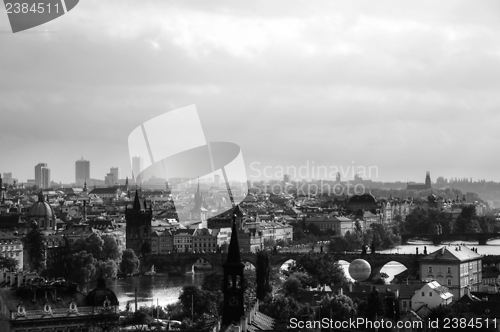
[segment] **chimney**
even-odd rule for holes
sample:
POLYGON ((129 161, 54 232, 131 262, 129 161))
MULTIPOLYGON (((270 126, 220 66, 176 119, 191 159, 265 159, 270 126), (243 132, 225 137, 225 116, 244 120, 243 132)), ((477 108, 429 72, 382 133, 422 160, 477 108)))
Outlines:
POLYGON ((441 250, 441 255, 444 255, 445 253, 445 247, 442 247, 441 250))
POLYGON ((349 292, 352 293, 353 291, 353 284, 351 283, 349 283, 349 292))

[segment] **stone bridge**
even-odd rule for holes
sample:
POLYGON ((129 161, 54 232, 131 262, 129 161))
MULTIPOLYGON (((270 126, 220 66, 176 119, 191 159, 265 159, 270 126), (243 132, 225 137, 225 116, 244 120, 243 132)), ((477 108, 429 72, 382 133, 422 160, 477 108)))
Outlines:
MULTIPOLYGON (((183 274, 192 270, 193 265, 201 258, 212 266, 213 269, 221 268, 226 259, 227 254, 223 253, 176 253, 165 255, 149 255, 143 262, 143 266, 145 271, 150 269, 153 263, 157 271, 164 271, 170 274, 183 274)), ((406 267, 412 275, 418 276, 419 265, 417 260, 424 255, 408 254, 368 254, 354 253, 339 252, 335 253, 314 253, 314 255, 332 255, 335 261, 343 260, 351 263, 354 259, 363 259, 370 263, 372 270, 372 278, 377 275, 386 264, 392 261, 398 262, 406 267)), ((278 269, 286 262, 290 260, 298 260, 308 253, 299 252, 270 252, 270 264, 273 271, 277 273, 278 269)), ((244 262, 248 262, 255 266, 257 257, 256 253, 241 253, 240 256, 244 262)))
POLYGON ((486 245, 489 240, 496 239, 500 238, 500 233, 472 233, 468 234, 405 234, 401 235, 402 244, 407 244, 409 240, 414 239, 427 239, 431 241, 434 245, 438 245, 444 242, 461 241, 468 241, 473 240, 477 241, 479 245, 486 245))

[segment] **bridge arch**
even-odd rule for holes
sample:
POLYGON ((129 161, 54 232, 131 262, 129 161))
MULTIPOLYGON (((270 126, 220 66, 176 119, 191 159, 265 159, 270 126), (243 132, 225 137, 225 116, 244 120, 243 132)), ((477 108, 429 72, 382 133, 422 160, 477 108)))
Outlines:
POLYGON ((405 264, 400 262, 396 260, 392 260, 379 267, 377 267, 375 273, 374 278, 377 278, 383 273, 387 274, 389 277, 386 281, 386 283, 390 283, 394 278, 394 276, 400 273, 405 271, 409 271, 408 267, 405 266, 405 264))
POLYGON ((280 272, 284 270, 287 271, 291 264, 296 264, 296 260, 292 258, 289 259, 283 263, 284 264, 279 265, 279 270, 280 272))

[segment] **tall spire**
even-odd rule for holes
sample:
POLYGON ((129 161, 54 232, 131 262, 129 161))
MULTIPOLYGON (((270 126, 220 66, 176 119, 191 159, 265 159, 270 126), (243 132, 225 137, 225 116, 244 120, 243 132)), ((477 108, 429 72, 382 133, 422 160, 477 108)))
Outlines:
POLYGON ((135 197, 133 207, 134 210, 139 210, 141 209, 140 206, 139 196, 137 186, 136 188, 135 197))
POLYGON ((198 183, 197 190, 194 196, 194 206, 191 211, 192 212, 200 212, 202 207, 202 197, 200 191, 199 180, 198 178, 198 183))
POLYGON ((4 203, 4 199, 3 186, 3 182, 0 174, 0 195, 2 203, 3 205, 4 203))
POLYGON ((223 266, 238 264, 236 265, 244 264, 241 259, 240 254, 240 250, 239 243, 236 226, 236 218, 241 216, 242 213, 238 205, 233 211, 233 217, 232 230, 230 242, 228 249, 228 253, 226 262, 223 266))

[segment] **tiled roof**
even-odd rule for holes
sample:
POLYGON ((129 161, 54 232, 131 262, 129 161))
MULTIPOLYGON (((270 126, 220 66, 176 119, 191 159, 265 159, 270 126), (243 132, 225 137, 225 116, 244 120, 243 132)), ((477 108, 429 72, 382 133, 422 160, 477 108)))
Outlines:
POLYGON ((445 246, 420 259, 422 261, 431 261, 435 260, 444 261, 449 261, 462 262, 472 260, 480 259, 482 256, 476 253, 467 247, 465 246, 445 246))
POLYGON ((115 194, 117 193, 119 189, 117 188, 111 187, 108 187, 104 188, 95 188, 88 194, 115 194))
POLYGON ((247 330, 250 332, 262 331, 264 330, 268 331, 273 330, 275 324, 275 320, 272 318, 258 311, 256 311, 255 315, 251 324, 250 323, 247 330))

